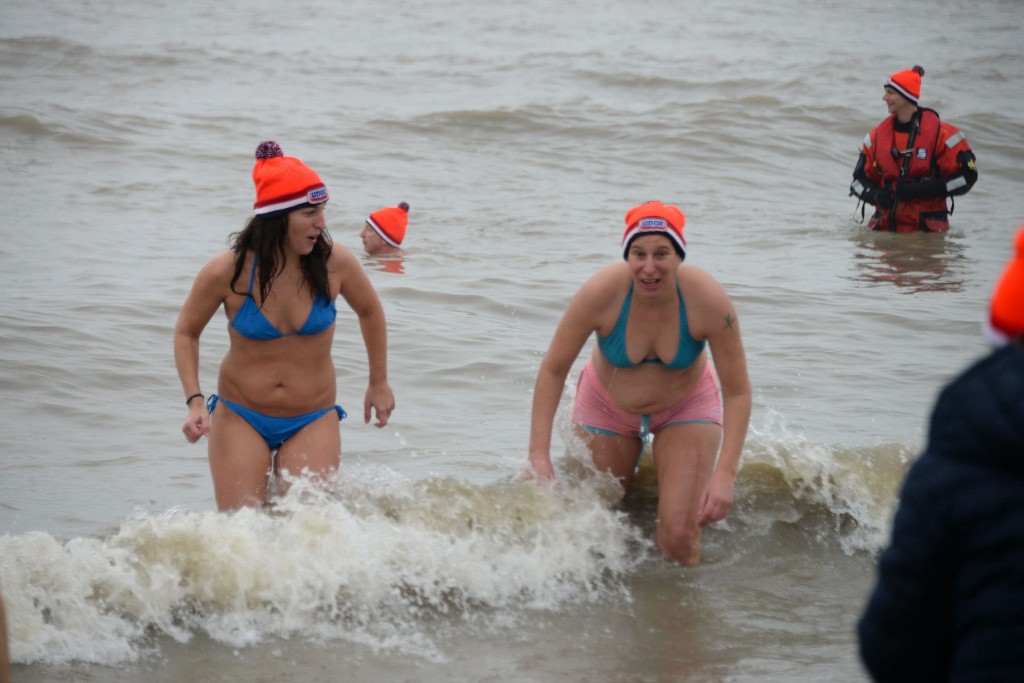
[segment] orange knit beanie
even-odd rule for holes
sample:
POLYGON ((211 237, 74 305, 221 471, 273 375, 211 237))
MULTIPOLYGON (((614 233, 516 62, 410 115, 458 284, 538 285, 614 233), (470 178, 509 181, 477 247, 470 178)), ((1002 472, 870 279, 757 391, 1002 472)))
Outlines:
POLYGON ((405 237, 408 221, 409 205, 405 202, 401 202, 398 206, 382 208, 370 214, 365 221, 387 244, 396 247, 400 246, 405 237))
POLYGON ((639 235, 652 233, 663 234, 669 238, 681 258, 685 259, 686 251, 686 244, 683 234, 685 222, 685 214, 675 205, 666 205, 659 201, 650 201, 634 207, 625 214, 626 229, 622 239, 623 257, 628 258, 629 244, 639 235))
POLYGON ((892 74, 884 85, 894 90, 913 103, 917 104, 920 97, 922 78, 925 72, 922 66, 916 65, 911 69, 905 70, 892 74))
POLYGON ((315 205, 328 201, 328 193, 324 184, 315 172, 298 159, 284 156, 281 148, 276 142, 267 141, 260 144, 255 152, 256 161, 252 173, 256 191, 255 214, 266 216, 289 211, 304 205, 315 205))
POLYGON ((1015 338, 1024 337, 1024 224, 1018 228, 1014 244, 1015 252, 993 289, 989 319, 986 331, 989 339, 997 346, 1006 344, 1015 338))

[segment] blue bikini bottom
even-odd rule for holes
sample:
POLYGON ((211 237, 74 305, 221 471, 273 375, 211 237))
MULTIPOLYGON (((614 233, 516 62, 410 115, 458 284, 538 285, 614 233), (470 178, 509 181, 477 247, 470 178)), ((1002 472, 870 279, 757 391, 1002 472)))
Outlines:
MULTIPOLYGON (((276 417, 266 416, 257 412, 226 400, 222 399, 217 394, 211 394, 207 401, 208 412, 212 414, 219 400, 221 401, 253 427, 261 436, 271 450, 277 448, 303 428, 315 421, 333 409, 328 408, 293 417, 276 417)), ((337 411, 340 422, 348 415, 338 404, 332 408, 337 411)))

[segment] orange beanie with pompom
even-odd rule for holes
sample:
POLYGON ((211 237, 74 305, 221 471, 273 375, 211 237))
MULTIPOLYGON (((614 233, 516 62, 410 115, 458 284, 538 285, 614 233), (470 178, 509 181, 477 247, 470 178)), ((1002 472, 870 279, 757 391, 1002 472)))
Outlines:
POLYGON ((367 224, 388 244, 394 247, 400 246, 405 236, 408 222, 409 204, 402 201, 398 206, 382 208, 370 214, 366 220, 367 224))
POLYGON ((299 159, 285 156, 280 146, 275 141, 265 141, 258 146, 255 154, 256 160, 252 173, 256 194, 254 205, 254 211, 257 215, 268 216, 284 213, 305 205, 313 205, 328 202, 328 193, 324 184, 316 173, 299 159))
POLYGON ((891 88, 916 105, 920 97, 922 78, 925 72, 922 66, 916 65, 911 69, 905 70, 892 74, 884 85, 891 88))

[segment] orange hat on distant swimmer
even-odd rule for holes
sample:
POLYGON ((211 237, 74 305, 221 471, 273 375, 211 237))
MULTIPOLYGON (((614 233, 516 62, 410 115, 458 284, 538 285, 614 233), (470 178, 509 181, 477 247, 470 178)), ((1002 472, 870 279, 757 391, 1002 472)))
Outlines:
POLYGON ((252 175, 256 191, 254 210, 257 215, 267 216, 286 212, 305 205, 315 205, 328 201, 328 193, 324 184, 315 172, 298 159, 284 156, 281 147, 274 141, 265 141, 258 146, 255 154, 256 160, 252 175))
POLYGON ((675 205, 666 205, 659 201, 650 201, 630 209, 625 216, 626 229, 622 238, 623 257, 628 258, 629 246, 634 239, 645 234, 662 234, 669 238, 682 259, 686 257, 686 244, 683 234, 685 222, 685 214, 675 205))
POLYGON ((989 318, 986 328, 986 336, 995 346, 1003 346, 1015 338, 1024 337, 1024 224, 1018 228, 1014 244, 1015 252, 993 289, 989 318))
POLYGON ((900 71, 891 75, 884 86, 891 88, 916 105, 920 97, 922 77, 926 74, 922 66, 916 65, 912 69, 900 71))
POLYGON ((367 224, 388 244, 394 247, 400 246, 405 237, 408 220, 409 204, 402 202, 398 206, 382 208, 370 214, 366 220, 367 224))

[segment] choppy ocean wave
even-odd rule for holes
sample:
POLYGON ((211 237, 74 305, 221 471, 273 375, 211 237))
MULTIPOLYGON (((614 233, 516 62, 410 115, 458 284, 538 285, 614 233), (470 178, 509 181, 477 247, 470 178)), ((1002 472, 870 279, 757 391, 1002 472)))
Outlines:
POLYGON ((622 579, 644 559, 649 544, 621 513, 601 503, 592 489, 549 489, 522 481, 481 487, 441 478, 411 482, 384 475, 344 480, 331 496, 300 483, 269 512, 245 510, 229 514, 178 510, 128 519, 110 536, 61 539, 39 532, 0 537, 0 579, 5 589, 14 660, 21 662, 62 663, 75 660, 106 664, 137 660, 149 651, 154 634, 185 642, 198 632, 237 648, 272 637, 352 640, 434 657, 430 633, 444 620, 486 620, 488 613, 555 608, 565 603, 591 600, 622 590, 622 579))
MULTIPOLYGON (((232 647, 245 648, 276 637, 347 641, 436 660, 445 655, 436 633, 470 624, 513 623, 535 610, 558 610, 568 605, 628 597, 630 578, 645 565, 662 561, 651 540, 656 504, 656 480, 648 457, 643 461, 635 491, 624 501, 617 485, 572 457, 559 461, 563 473, 555 486, 540 486, 513 476, 490 484, 474 484, 449 476, 410 481, 379 467, 337 479, 330 494, 301 480, 270 511, 243 510, 228 514, 177 508, 161 514, 139 513, 105 535, 61 539, 41 531, 0 537, 0 582, 5 588, 13 659, 25 663, 64 664, 75 660, 112 666, 153 656, 159 637, 185 643, 200 634, 232 647)), ((893 493, 910 455, 900 446, 845 450, 794 442, 753 443, 739 477, 734 514, 705 534, 710 556, 735 557, 751 547, 795 542, 811 545, 812 554, 875 552, 882 544, 893 493)))

